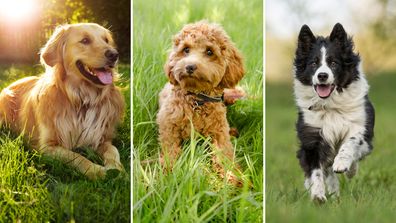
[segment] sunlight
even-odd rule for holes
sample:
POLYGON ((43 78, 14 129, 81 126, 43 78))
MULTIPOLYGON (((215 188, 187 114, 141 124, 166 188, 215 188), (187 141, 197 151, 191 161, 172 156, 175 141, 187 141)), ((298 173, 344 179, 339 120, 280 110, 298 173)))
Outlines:
POLYGON ((9 23, 13 23, 18 22, 27 21, 37 14, 38 10, 38 4, 37 0, 0 0, 0 20, 4 20, 9 23))

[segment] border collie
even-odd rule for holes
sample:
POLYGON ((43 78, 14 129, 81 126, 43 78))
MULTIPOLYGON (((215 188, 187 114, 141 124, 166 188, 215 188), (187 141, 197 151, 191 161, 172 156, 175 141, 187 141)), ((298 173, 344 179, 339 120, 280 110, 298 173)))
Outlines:
POLYGON ((315 36, 307 25, 302 26, 298 38, 298 46, 295 54, 294 67, 295 71, 294 90, 298 110, 297 133, 300 142, 300 150, 296 153, 301 166, 305 173, 305 186, 310 192, 311 198, 315 201, 326 202, 326 194, 339 196, 339 183, 336 173, 344 173, 349 178, 353 177, 356 173, 358 166, 357 162, 370 153, 373 148, 372 144, 374 124, 374 109, 368 98, 368 84, 360 68, 360 56, 354 52, 354 46, 352 38, 348 36, 341 24, 337 23, 328 37, 315 36))

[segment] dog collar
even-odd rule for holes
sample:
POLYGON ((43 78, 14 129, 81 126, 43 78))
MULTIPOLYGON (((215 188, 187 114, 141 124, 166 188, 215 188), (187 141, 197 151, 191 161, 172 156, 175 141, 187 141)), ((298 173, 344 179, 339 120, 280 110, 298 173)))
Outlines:
POLYGON ((195 98, 194 100, 196 104, 196 105, 201 106, 208 102, 223 102, 224 100, 224 94, 220 95, 222 96, 214 97, 210 96, 203 93, 198 93, 188 92, 188 95, 194 95, 198 98, 195 98))

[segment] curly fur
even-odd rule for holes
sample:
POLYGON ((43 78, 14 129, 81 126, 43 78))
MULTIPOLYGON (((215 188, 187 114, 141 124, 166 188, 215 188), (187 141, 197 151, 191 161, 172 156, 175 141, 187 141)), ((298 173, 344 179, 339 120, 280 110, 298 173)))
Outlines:
POLYGON ((196 105, 196 96, 188 92, 203 93, 212 96, 218 96, 222 94, 225 88, 233 88, 240 81, 244 74, 243 62, 241 55, 221 26, 216 24, 211 24, 205 21, 187 25, 173 38, 173 47, 164 68, 169 81, 159 95, 160 108, 157 117, 157 122, 159 126, 159 139, 162 149, 161 161, 166 162, 170 168, 181 152, 181 145, 182 141, 189 138, 192 128, 206 137, 211 137, 214 151, 213 161, 215 168, 221 176, 226 177, 233 182, 237 182, 235 175, 230 171, 225 171, 224 161, 234 162, 234 152, 229 133, 230 128, 226 118, 226 108, 223 103, 215 102, 208 102, 201 106, 196 105), (186 68, 192 64, 197 67, 192 73, 188 73, 186 68))
MULTIPOLYGON (((121 93, 113 84, 99 85, 94 83, 80 72, 76 65, 76 61, 80 60, 89 67, 106 67, 109 63, 104 53, 109 50, 115 50, 115 45, 109 31, 96 24, 76 24, 74 25, 65 25, 58 27, 41 52, 41 61, 46 67, 46 73, 39 77, 28 77, 15 82, 1 92, 0 97, 0 123, 5 122, 13 130, 18 133, 24 133, 29 137, 29 141, 33 148, 45 154, 61 160, 76 168, 91 179, 103 177, 108 169, 116 169, 123 170, 117 149, 111 144, 116 123, 120 121, 124 108, 124 102, 121 93), (103 158, 104 166, 93 163, 72 150, 84 146, 88 146, 94 150, 103 158), (86 44, 80 43, 85 37, 90 41, 86 44)), ((113 76, 117 75, 113 63, 111 70, 113 76)))

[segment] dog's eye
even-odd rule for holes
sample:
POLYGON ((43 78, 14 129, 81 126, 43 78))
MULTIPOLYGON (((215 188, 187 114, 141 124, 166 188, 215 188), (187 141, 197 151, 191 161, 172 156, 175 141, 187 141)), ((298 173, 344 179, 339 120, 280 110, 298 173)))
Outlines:
POLYGON ((183 50, 184 53, 188 54, 190 52, 190 48, 189 47, 185 47, 183 50))
POLYGON ((212 56, 213 55, 213 51, 211 49, 207 49, 206 52, 206 53, 208 56, 212 56))
POLYGON ((90 39, 88 38, 84 38, 79 42, 85 45, 89 44, 90 43, 90 39))
POLYGON ((108 43, 109 43, 109 42, 108 38, 105 38, 105 42, 108 43))
POLYGON ((336 68, 337 67, 337 63, 333 61, 333 63, 332 61, 330 66, 332 67, 330 68, 336 68))
POLYGON ((316 62, 312 62, 310 65, 312 66, 310 67, 316 68, 317 67, 317 63, 316 62))

